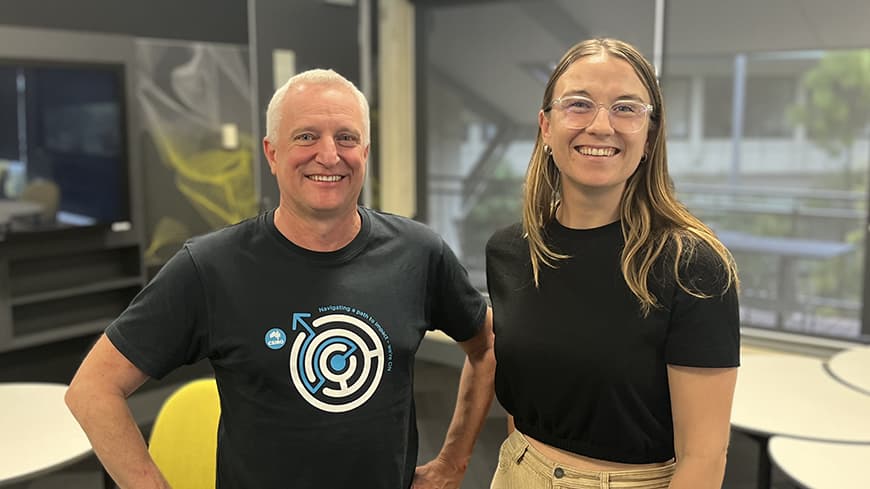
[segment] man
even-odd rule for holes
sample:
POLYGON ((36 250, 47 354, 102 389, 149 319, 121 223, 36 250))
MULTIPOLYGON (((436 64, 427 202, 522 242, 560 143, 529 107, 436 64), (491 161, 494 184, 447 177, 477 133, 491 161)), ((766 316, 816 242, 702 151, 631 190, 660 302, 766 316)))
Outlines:
POLYGON ((296 75, 275 93, 267 111, 267 135, 262 145, 281 192, 278 209, 186 243, 97 342, 73 379, 65 399, 107 470, 122 488, 169 487, 150 457, 124 400, 149 377, 160 378, 178 366, 207 357, 213 366, 221 398, 217 488, 412 488, 458 487, 492 398, 493 370, 491 314, 452 252, 437 235, 419 223, 357 206, 370 146, 367 100, 353 84, 331 70, 313 70, 296 75), (437 327, 456 339, 467 354, 456 409, 443 448, 436 459, 416 469, 417 436, 412 384, 414 354, 425 331, 437 327))

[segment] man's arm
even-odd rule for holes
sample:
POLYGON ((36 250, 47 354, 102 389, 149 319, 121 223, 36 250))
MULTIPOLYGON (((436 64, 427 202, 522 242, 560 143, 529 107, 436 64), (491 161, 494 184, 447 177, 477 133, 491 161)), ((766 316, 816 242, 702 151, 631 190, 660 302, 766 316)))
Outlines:
POLYGON ((466 358, 461 374, 456 405, 441 451, 435 459, 417 469, 412 489, 447 488, 453 489, 459 487, 463 478, 477 438, 487 415, 494 395, 494 383, 495 361, 493 345, 492 312, 488 307, 484 323, 479 333, 472 338, 459 344, 466 353, 466 358))
POLYGON ((676 469, 669 489, 719 489, 723 482, 730 429, 730 416, 737 375, 737 368, 698 368, 667 365, 672 405, 676 459, 676 469))
POLYGON ((106 336, 102 335, 88 354, 72 380, 65 397, 66 404, 87 435, 99 460, 121 489, 166 489, 170 487, 154 463, 147 450, 144 439, 129 409, 127 398, 147 380, 148 376, 135 366, 120 353, 106 336))

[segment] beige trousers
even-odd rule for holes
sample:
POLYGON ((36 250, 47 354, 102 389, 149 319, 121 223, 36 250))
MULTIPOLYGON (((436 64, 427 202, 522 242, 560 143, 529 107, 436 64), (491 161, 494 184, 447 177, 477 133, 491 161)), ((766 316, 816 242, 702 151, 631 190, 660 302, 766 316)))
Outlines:
POLYGON ((514 430, 500 447, 498 465, 490 489, 667 489, 675 468, 674 463, 659 467, 634 470, 602 471, 593 471, 574 469, 550 460, 529 444, 519 431, 514 430))

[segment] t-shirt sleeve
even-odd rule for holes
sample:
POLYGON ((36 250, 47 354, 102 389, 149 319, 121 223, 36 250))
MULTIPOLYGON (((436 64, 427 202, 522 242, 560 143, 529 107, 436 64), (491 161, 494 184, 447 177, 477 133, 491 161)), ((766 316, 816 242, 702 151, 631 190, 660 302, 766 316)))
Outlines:
POLYGON ((724 265, 719 257, 708 249, 700 249, 681 270, 682 283, 690 289, 711 296, 706 298, 696 297, 678 286, 674 285, 674 297, 670 318, 668 337, 665 348, 665 361, 669 364, 694 367, 739 367, 740 348, 739 307, 737 292, 733 284, 725 290, 726 278, 724 265))
POLYGON ((186 245, 165 264, 154 278, 133 300, 126 310, 107 327, 106 335, 116 348, 132 363, 152 378, 159 379, 181 365, 193 363, 207 356, 209 340, 202 285, 193 260, 186 245))
POLYGON ((457 342, 469 340, 478 333, 485 319, 487 304, 480 292, 474 288, 469 279, 467 271, 461 264, 448 245, 442 241, 440 257, 438 257, 434 275, 435 279, 432 289, 434 293, 432 299, 432 326, 443 331, 457 342))

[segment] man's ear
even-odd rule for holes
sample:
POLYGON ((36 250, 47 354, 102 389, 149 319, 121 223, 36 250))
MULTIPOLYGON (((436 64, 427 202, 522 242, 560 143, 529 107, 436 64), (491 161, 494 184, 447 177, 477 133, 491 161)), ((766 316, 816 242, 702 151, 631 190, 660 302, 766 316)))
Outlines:
POLYGON ((267 137, 263 137, 263 148, 264 154, 269 164, 271 173, 275 176, 277 169, 277 164, 275 156, 276 148, 267 137))

